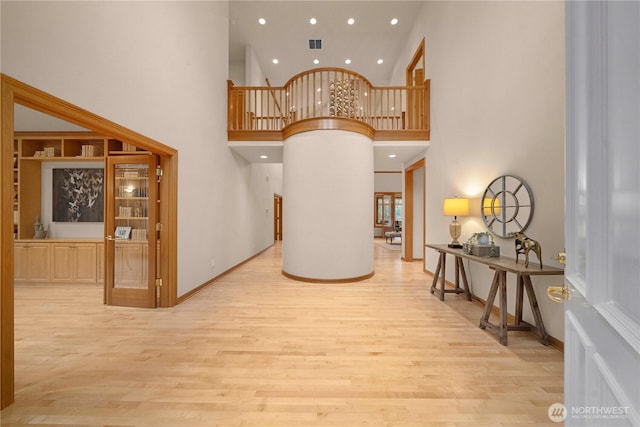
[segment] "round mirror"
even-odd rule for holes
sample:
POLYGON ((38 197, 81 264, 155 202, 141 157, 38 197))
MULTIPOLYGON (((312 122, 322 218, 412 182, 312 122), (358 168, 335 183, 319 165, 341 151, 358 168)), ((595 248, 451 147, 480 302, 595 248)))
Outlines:
POLYGON ((505 238, 511 237, 512 233, 525 230, 529 224, 532 218, 534 207, 533 195, 529 186, 521 178, 511 175, 505 175, 497 178, 488 186, 483 195, 481 210, 484 223, 490 232, 497 236, 505 238))

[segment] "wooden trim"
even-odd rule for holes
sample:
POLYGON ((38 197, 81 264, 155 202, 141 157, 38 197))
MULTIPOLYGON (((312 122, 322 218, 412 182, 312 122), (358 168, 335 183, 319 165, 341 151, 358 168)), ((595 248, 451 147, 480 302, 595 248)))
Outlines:
POLYGON ((410 140, 430 140, 430 130, 428 129, 419 130, 415 129, 414 130, 408 129, 410 130, 375 130, 374 133, 373 139, 377 141, 387 141, 410 140))
POLYGON ((163 171, 159 192, 161 202, 158 213, 159 222, 163 225, 163 229, 160 233, 161 237, 160 250, 160 261, 159 270, 160 274, 163 279, 163 285, 160 289, 160 300, 158 303, 158 307, 172 307, 178 303, 177 296, 177 287, 178 275, 177 260, 178 256, 177 249, 178 245, 177 226, 178 222, 177 220, 178 214, 177 210, 178 202, 178 155, 176 151, 175 155, 159 158, 160 165, 163 171))
POLYGON ((302 78, 303 76, 318 73, 327 73, 332 72, 341 73, 344 75, 357 77, 363 81, 370 87, 374 87, 368 79, 362 75, 356 72, 344 68, 336 67, 320 67, 313 69, 304 71, 299 73, 295 75, 286 82, 282 88, 286 88, 290 86, 295 81, 302 78))
POLYGON ((4 409, 14 401, 14 294, 13 282, 14 278, 13 240, 13 191, 8 189, 13 187, 13 152, 14 100, 12 87, 2 78, 0 82, 0 123, 1 127, 0 140, 0 184, 2 189, 0 200, 0 348, 0 409, 4 409))
POLYGON ((165 168, 161 188, 161 195, 168 196, 160 205, 160 214, 163 226, 161 249, 162 265, 164 288, 161 292, 160 306, 175 306, 177 286, 177 150, 101 117, 54 96, 12 78, 4 74, 0 74, 0 83, 2 95, 0 103, 0 119, 2 127, 0 135, 0 184, 3 190, 0 200, 0 317, 0 410, 14 402, 14 340, 13 273, 13 208, 12 191, 6 189, 13 185, 13 167, 12 163, 14 131, 14 104, 19 104, 43 113, 77 125, 102 135, 133 144, 144 150, 159 155, 165 168))
POLYGON ((288 273, 283 269, 282 273, 284 276, 293 280, 310 283, 329 284, 349 283, 362 281, 370 278, 375 275, 375 271, 365 275, 356 277, 339 279, 323 279, 311 278, 300 276, 295 275, 288 273))
POLYGON ((282 141, 283 139, 282 131, 278 130, 227 130, 228 141, 282 141))
POLYGON ((413 82, 413 73, 414 69, 418 66, 418 64, 422 59, 422 69, 424 69, 426 75, 425 54, 425 38, 423 37, 416 50, 411 60, 406 69, 406 86, 415 86, 413 82))
MULTIPOLYGON (((420 130, 373 130, 373 135, 370 137, 368 129, 366 135, 375 141, 426 141, 430 139, 430 129, 420 130)), ((283 134, 285 130, 227 130, 228 141, 282 141, 286 138, 283 134)), ((338 119, 355 121, 356 120, 345 118, 323 118, 305 119, 308 120, 329 120, 338 119)), ((308 125, 306 131, 315 130, 319 130, 308 125)), ((364 126, 370 126, 361 122, 357 122, 364 126)), ((293 126, 297 123, 301 123, 301 121, 288 126, 293 126)), ((351 129, 342 129, 345 130, 353 130, 351 129)))
POLYGON ((282 132, 283 140, 285 140, 294 135, 304 132, 318 130, 341 130, 353 132, 361 134, 371 139, 374 137, 374 129, 369 125, 360 121, 343 117, 333 117, 331 118, 311 118, 297 121, 285 127, 282 132))
POLYGON ((263 253, 275 245, 272 244, 259 252, 230 268, 197 287, 179 297, 177 300, 177 304, 180 304, 187 300, 208 287, 213 284, 220 279, 229 274, 263 253))
MULTIPOLYGON (((413 261, 413 240, 414 218, 413 214, 414 200, 414 179, 413 174, 415 170, 425 166, 425 162, 424 158, 422 158, 404 170, 405 178, 405 193, 404 208, 403 206, 405 217, 403 225, 404 234, 405 252, 403 258, 404 261, 413 261)), ((423 217, 424 215, 424 210, 425 198, 423 193, 423 217)), ((424 257, 424 249, 423 251, 423 259, 424 257)))
MULTIPOLYGON (((548 335, 549 344, 564 354, 564 343, 558 339, 550 335, 548 335)), ((472 294, 472 299, 476 302, 486 306, 487 302, 485 299, 481 298, 474 294, 472 294)), ((515 316, 507 311, 507 321, 512 324, 515 323, 515 316)), ((491 309, 491 314, 495 316, 499 316, 499 307, 494 305, 491 309)), ((453 289, 455 288, 455 284, 449 281, 450 280, 445 280, 445 286, 453 289)), ((432 276, 435 274, 428 269, 424 269, 424 272, 432 276)), ((536 333, 530 332, 534 335, 536 333)))
POLYGON ((12 90, 14 97, 14 102, 24 106, 91 130, 103 135, 115 138, 135 145, 143 150, 152 152, 161 156, 170 156, 176 154, 176 150, 159 142, 126 128, 54 96, 7 76, 2 74, 2 78, 12 90))

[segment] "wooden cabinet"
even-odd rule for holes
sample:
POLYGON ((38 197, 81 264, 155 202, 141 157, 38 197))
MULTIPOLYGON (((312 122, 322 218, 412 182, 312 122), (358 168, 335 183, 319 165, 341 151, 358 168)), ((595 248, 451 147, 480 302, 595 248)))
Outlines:
POLYGON ((98 258, 100 253, 104 259, 104 252, 98 248, 105 246, 101 241, 93 240, 78 240, 52 239, 50 240, 30 240, 16 241, 14 245, 14 281, 19 282, 54 282, 77 283, 95 283, 103 281, 104 273, 99 280, 98 272, 101 267, 104 272, 103 261, 98 258))
POLYGON ((56 281, 82 283, 96 283, 97 277, 97 249, 95 243, 53 243, 51 246, 51 254, 52 258, 51 269, 51 281, 56 281))
POLYGON ((50 244, 43 242, 34 242, 32 243, 15 243, 14 248, 14 281, 20 281, 41 282, 50 280, 51 276, 51 253, 50 244))
POLYGON ((71 161, 75 162, 94 161, 104 161, 109 154, 132 154, 139 153, 138 149, 130 144, 110 138, 91 132, 14 132, 14 188, 16 192, 14 198, 14 233, 17 239, 33 239, 34 231, 32 225, 37 217, 42 215, 42 162, 57 161, 71 161))
POLYGON ((96 245, 97 252, 96 261, 97 267, 96 265, 97 273, 97 283, 104 283, 105 275, 105 258, 104 243, 100 243, 96 245))

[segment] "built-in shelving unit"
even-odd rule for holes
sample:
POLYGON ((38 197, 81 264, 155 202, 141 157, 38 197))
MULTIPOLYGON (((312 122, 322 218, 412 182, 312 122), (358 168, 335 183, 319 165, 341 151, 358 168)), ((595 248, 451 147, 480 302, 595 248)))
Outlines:
POLYGON ((69 161, 77 162, 90 161, 104 161, 108 155, 140 154, 140 150, 131 144, 90 132, 15 132, 14 137, 14 239, 32 239, 34 231, 32 225, 37 217, 41 216, 42 172, 42 162, 69 161))

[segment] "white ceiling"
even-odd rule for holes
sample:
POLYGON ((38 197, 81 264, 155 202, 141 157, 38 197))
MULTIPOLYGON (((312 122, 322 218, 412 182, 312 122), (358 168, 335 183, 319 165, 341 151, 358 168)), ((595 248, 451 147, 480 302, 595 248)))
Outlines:
MULTIPOLYGON (((281 86, 298 73, 318 67, 334 67, 347 68, 361 74, 377 86, 390 85, 394 67, 424 4, 424 1, 254 1, 232 0, 229 5, 229 64, 245 64, 245 46, 249 45, 257 58, 260 66, 271 85, 281 86), (309 50, 309 39, 322 39, 322 50, 309 50), (318 21, 314 26, 308 22, 313 16, 318 21), (355 24, 347 25, 348 18, 355 18, 355 24), (390 24, 391 18, 398 18, 396 26, 390 24), (266 20, 265 26, 258 23, 259 17, 266 20), (351 65, 344 64, 347 58, 351 59, 351 65), (320 60, 319 64, 312 63, 315 58, 320 60), (274 58, 278 59, 278 64, 271 63, 274 58), (377 64, 378 59, 383 59, 383 64, 377 64)), ((379 171, 402 171, 402 164, 412 160, 427 149, 429 143, 414 141, 374 142, 374 170, 379 171)), ((278 163, 282 161, 282 143, 250 142, 231 142, 230 147, 252 163, 278 163)))
POLYGON ((245 45, 249 45, 257 57, 261 68, 272 85, 280 86, 297 73, 318 67, 338 67, 347 68, 363 75, 375 85, 389 85, 394 66, 424 3, 420 1, 248 1, 236 0, 229 3, 229 54, 231 63, 244 63, 245 45), (309 39, 322 39, 322 50, 309 50, 309 39), (318 21, 314 26, 308 22, 313 16, 318 21), (390 24, 391 18, 398 18, 396 26, 390 24), (266 20, 265 26, 258 23, 259 17, 266 20), (346 24, 349 18, 356 19, 353 25, 346 24), (280 61, 276 66, 271 62, 274 57, 280 61), (321 61, 317 66, 312 62, 315 57, 321 61), (345 64, 346 57, 352 60, 350 65, 345 64), (377 59, 384 59, 383 64, 377 65, 377 59))
MULTIPOLYGON (((394 66, 418 15, 423 5, 424 1, 254 1, 232 0, 229 4, 229 59, 231 63, 244 63, 245 45, 250 45, 259 59, 261 67, 273 85, 281 85, 297 73, 317 67, 338 67, 347 68, 362 74, 375 85, 388 85, 394 66), (322 39, 322 51, 309 51, 308 39, 322 39), (347 25, 347 18, 355 18, 355 25, 347 25), (266 25, 259 25, 258 20, 261 16, 267 21, 266 25), (392 18, 398 18, 398 24, 393 26, 389 23, 392 18), (318 20, 314 26, 309 23, 311 16, 318 20), (344 63, 345 57, 353 60, 349 66, 344 63), (279 64, 275 65, 270 61, 274 58, 279 58, 279 64), (317 57, 321 62, 315 66, 312 61, 317 57), (381 57, 385 62, 379 66, 376 62, 381 57)), ((416 157, 427 149, 429 143, 413 141, 374 142, 375 171, 401 171, 402 164, 416 157), (395 154, 396 158, 390 158, 388 154, 395 154)), ((262 163, 278 163, 282 161, 282 143, 262 142, 231 142, 232 149, 251 162, 262 163), (259 158, 267 154, 267 159, 259 158)), ((75 126, 41 114, 27 108, 17 107, 16 112, 16 130, 81 130, 75 126)))

